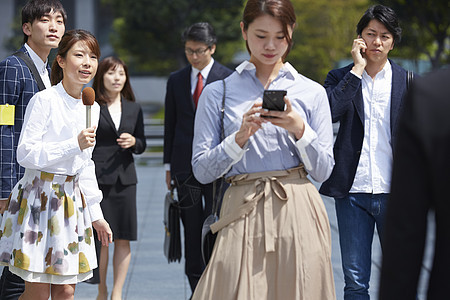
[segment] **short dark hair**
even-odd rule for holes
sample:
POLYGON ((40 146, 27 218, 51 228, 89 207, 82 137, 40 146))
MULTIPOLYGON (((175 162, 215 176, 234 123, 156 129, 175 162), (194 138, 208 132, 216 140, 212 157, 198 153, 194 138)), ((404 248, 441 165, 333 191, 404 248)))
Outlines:
MULTIPOLYGON (((63 36, 59 44, 57 55, 65 59, 67 56, 67 54, 74 44, 80 41, 84 42, 91 51, 99 58, 101 54, 99 45, 97 39, 88 31, 80 29, 74 29, 66 32, 63 36)), ((53 62, 50 76, 52 85, 59 83, 63 78, 63 71, 58 62, 56 58, 53 62)))
POLYGON ((357 25, 356 33, 361 36, 363 30, 367 27, 370 21, 375 19, 383 24, 394 37, 394 43, 399 43, 401 40, 402 29, 399 25, 399 21, 397 16, 394 10, 389 7, 382 5, 376 5, 369 7, 361 18, 357 25))
POLYGON ((190 41, 200 42, 205 44, 209 47, 211 47, 217 43, 217 38, 214 31, 213 27, 209 23, 205 22, 200 22, 192 25, 185 29, 182 35, 182 39, 183 43, 190 41))
MULTIPOLYGON (((64 8, 59 0, 29 0, 22 9, 22 26, 26 23, 32 23, 36 20, 49 13, 52 11, 61 13, 63 18, 63 22, 66 23, 67 15, 64 8)), ((24 32, 24 43, 28 42, 28 37, 24 32)))

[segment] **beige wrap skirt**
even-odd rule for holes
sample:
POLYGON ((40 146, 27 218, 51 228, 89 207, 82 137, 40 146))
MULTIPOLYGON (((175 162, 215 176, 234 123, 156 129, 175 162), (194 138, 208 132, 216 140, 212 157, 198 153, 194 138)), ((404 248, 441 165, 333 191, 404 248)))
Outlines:
POLYGON ((197 286, 192 299, 201 300, 218 299, 223 300, 246 299, 244 300, 283 299, 322 300, 335 299, 335 293, 331 259, 331 237, 328 217, 322 200, 316 188, 306 177, 307 173, 302 166, 297 168, 286 170, 237 175, 227 179, 231 184, 224 196, 219 221, 212 225, 212 230, 218 232, 212 256, 197 286))

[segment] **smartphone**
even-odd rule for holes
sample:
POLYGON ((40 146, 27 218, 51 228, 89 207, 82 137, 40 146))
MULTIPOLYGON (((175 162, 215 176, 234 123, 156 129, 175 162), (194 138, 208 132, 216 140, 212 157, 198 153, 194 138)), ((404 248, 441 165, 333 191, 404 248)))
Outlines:
MULTIPOLYGON (((364 57, 365 53, 361 48, 360 52, 363 57, 364 57)), ((362 39, 361 35, 358 35, 358 38, 362 39)), ((364 39, 363 39, 366 46, 367 48, 367 45, 364 39)))
POLYGON ((286 96, 287 92, 286 90, 264 90, 262 108, 270 110, 280 111, 284 111, 285 106, 284 97, 286 96))

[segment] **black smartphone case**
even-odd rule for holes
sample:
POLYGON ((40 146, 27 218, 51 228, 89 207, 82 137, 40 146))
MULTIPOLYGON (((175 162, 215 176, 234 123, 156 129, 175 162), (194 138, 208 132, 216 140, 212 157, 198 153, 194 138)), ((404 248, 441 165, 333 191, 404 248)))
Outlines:
POLYGON ((288 93, 284 90, 265 90, 263 96, 263 103, 262 107, 269 110, 284 111, 285 104, 284 100, 284 96, 288 93))

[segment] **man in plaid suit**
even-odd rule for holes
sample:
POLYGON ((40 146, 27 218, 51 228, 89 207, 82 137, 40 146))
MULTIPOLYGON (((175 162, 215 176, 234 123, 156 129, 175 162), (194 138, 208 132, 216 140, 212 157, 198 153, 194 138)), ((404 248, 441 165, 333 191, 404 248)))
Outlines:
MULTIPOLYGON (((26 107, 32 96, 40 90, 51 86, 49 74, 48 56, 52 48, 57 48, 65 30, 65 24, 67 16, 62 4, 57 0, 29 0, 22 10, 22 27, 24 35, 24 45, 18 50, 29 57, 36 68, 37 74, 32 73, 23 58, 19 58, 20 55, 16 53, 8 57, 0 63, 0 105, 3 111, 0 121, 0 165, 1 169, 0 182, 0 214, 6 209, 7 200, 11 191, 16 183, 24 175, 24 168, 19 165, 16 160, 16 151, 21 130, 26 107), (41 87, 38 87, 38 83, 35 78, 41 79, 41 87)), ((23 279, 13 274, 5 266, 0 281, 0 300, 18 299, 24 288, 23 279)))

